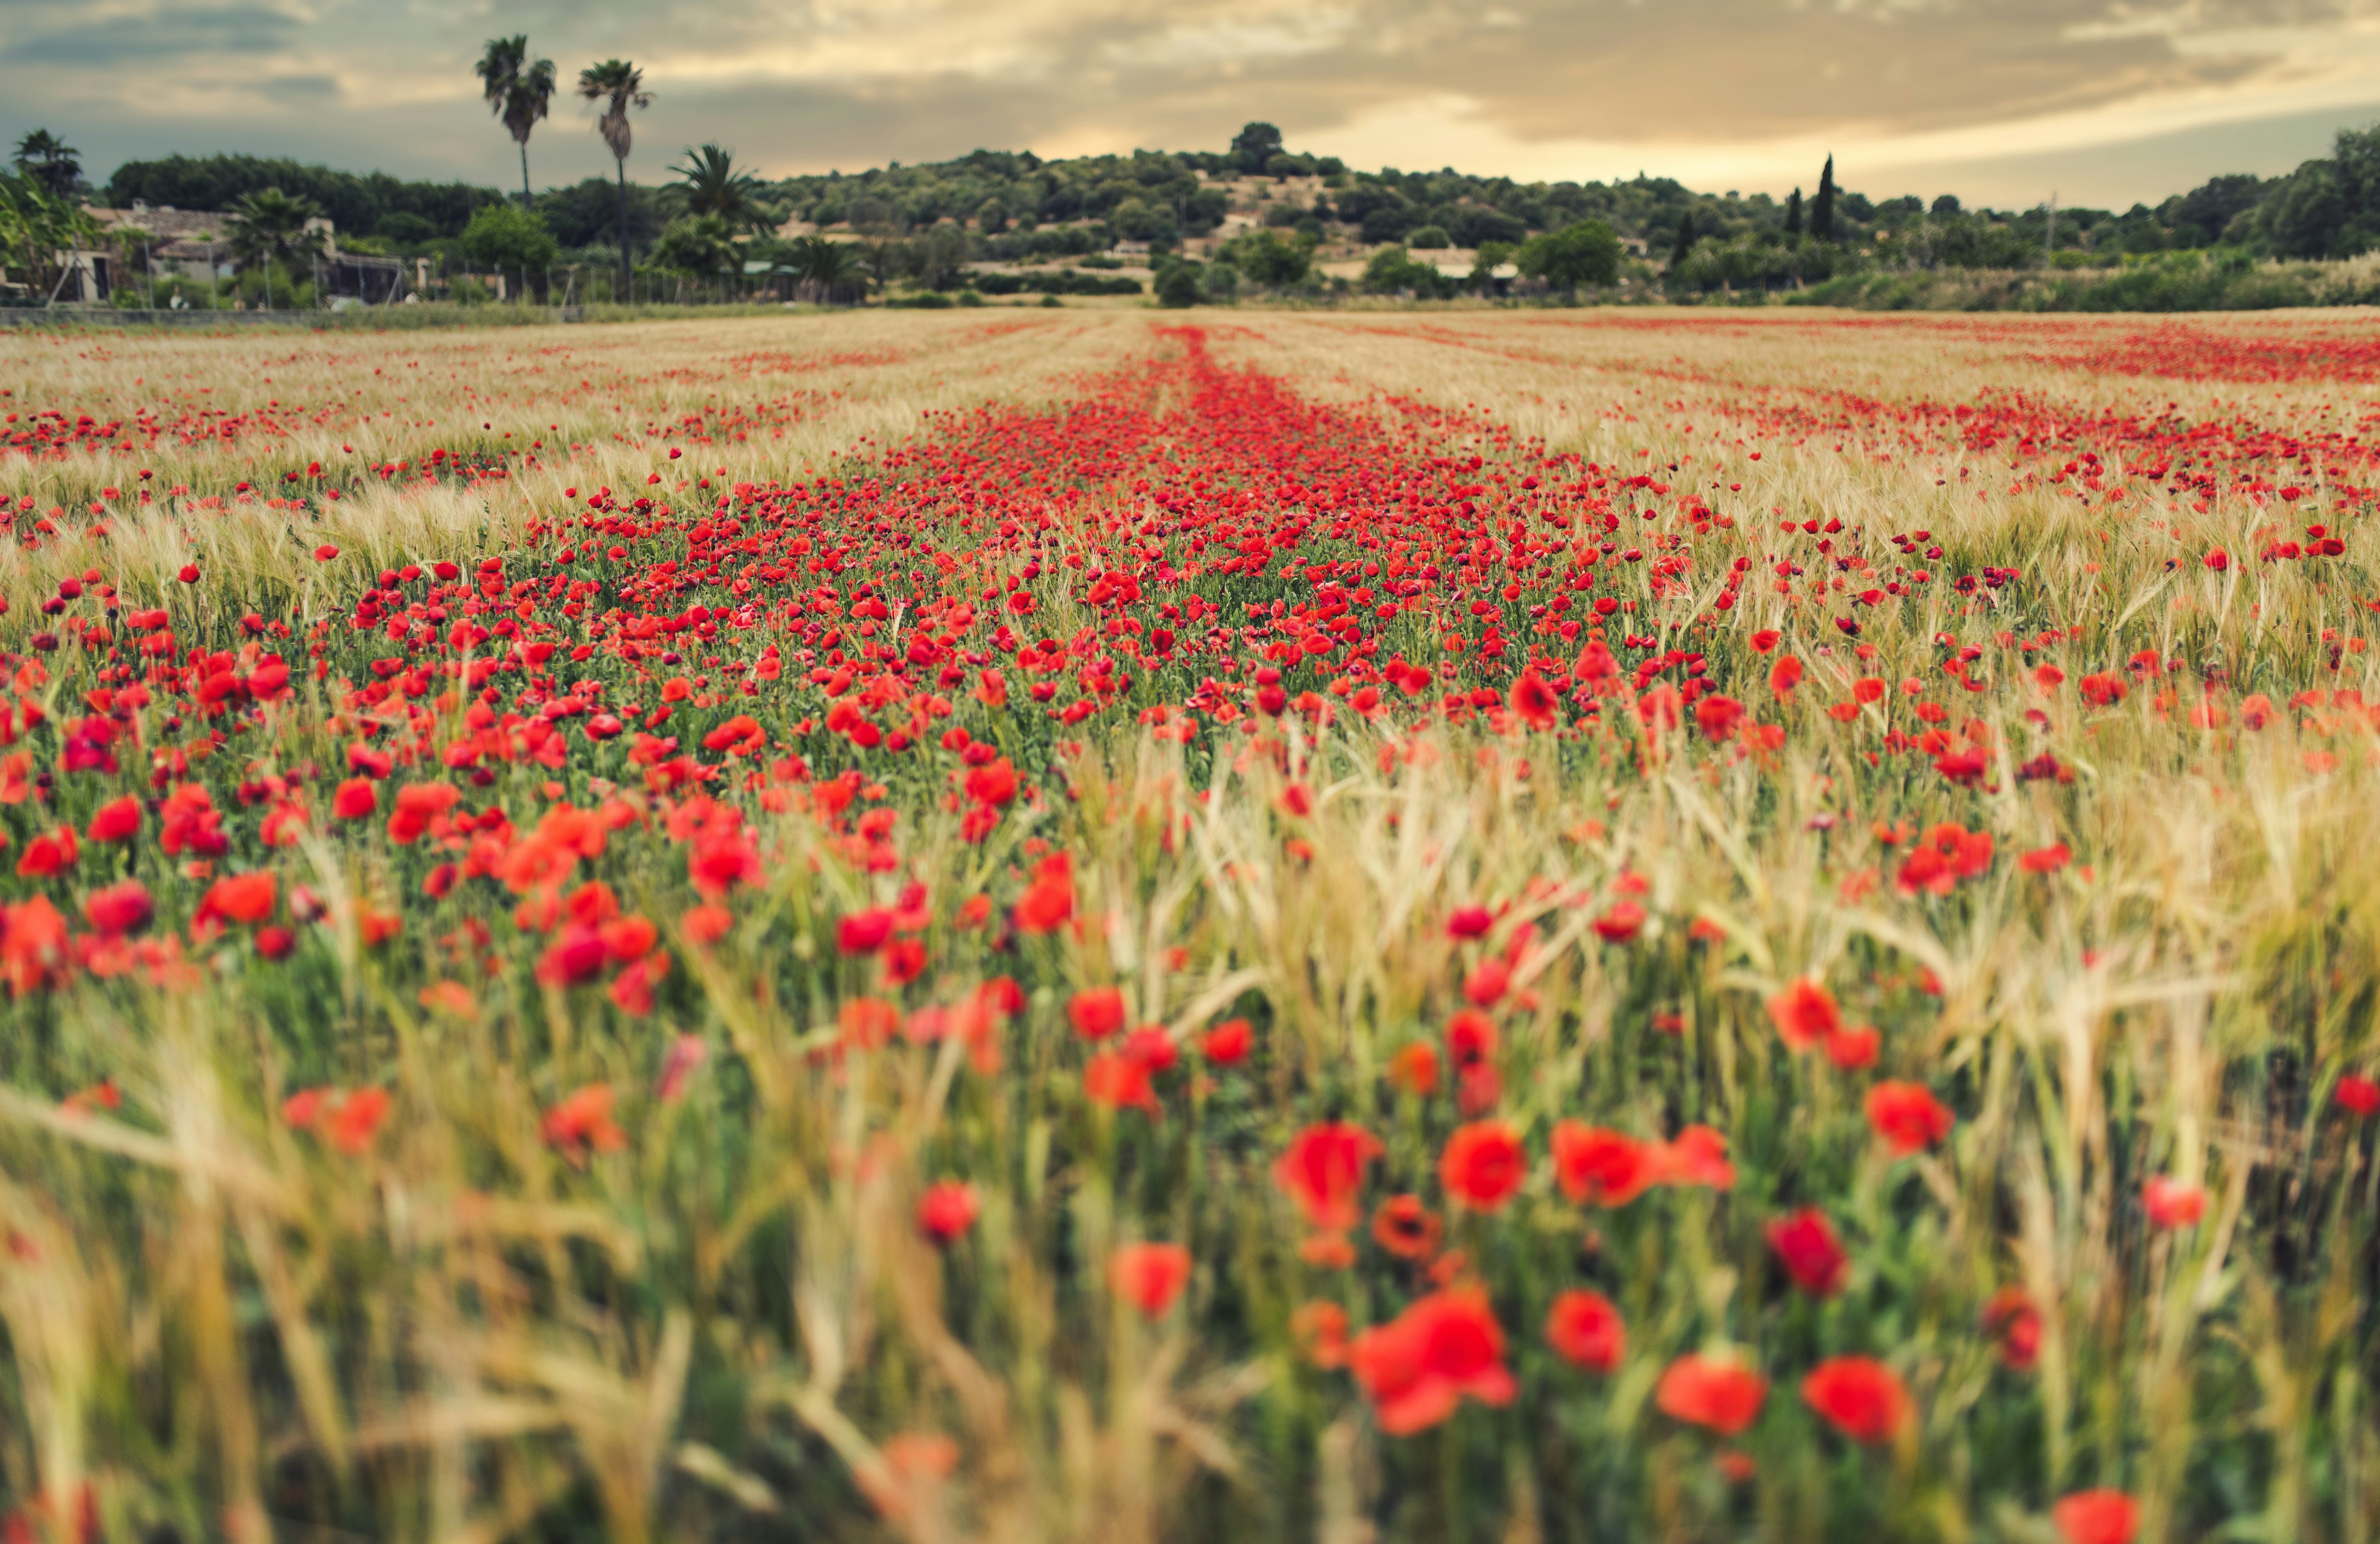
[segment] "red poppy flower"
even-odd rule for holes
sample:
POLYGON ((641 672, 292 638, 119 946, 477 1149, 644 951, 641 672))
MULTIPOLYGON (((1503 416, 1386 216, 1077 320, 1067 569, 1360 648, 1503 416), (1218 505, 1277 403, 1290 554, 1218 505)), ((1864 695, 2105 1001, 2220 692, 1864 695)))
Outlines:
POLYGON ((1470 940, 1485 937, 1493 928, 1494 915, 1485 906, 1470 906, 1456 908, 1449 917, 1447 930, 1450 937, 1460 940, 1470 940))
POLYGON ((1676 1358, 1665 1370, 1655 1390, 1655 1406, 1673 1419, 1705 1428, 1722 1437, 1734 1437, 1749 1428, 1764 1405, 1768 1382, 1761 1375, 1738 1363, 1710 1355, 1690 1354, 1676 1358))
POLYGON ((891 910, 871 909, 847 915, 838 921, 837 944, 840 952, 848 954, 868 954, 882 947, 892 934, 894 918, 891 910))
POLYGON ((2099 1489, 2071 1494, 2060 1500, 2051 1508, 2051 1519, 2069 1544, 2132 1544, 2139 1528, 2139 1506, 2131 1496, 2114 1489, 2099 1489))
POLYGON ((1097 1040, 1115 1034, 1124 1027, 1128 1016, 1123 993, 1115 986, 1086 989, 1075 994, 1068 1005, 1069 1020, 1075 1033, 1086 1039, 1097 1040))
POLYGON ((335 818, 345 821, 358 820, 373 814, 377 808, 377 788, 373 781, 365 777, 356 777, 342 782, 334 792, 333 799, 333 813, 335 818))
POLYGON ((1659 1144, 1640 1142, 1618 1132, 1567 1120, 1557 1124, 1551 1134, 1551 1150, 1557 1180, 1566 1197, 1575 1202, 1610 1208, 1625 1206, 1661 1181, 1664 1167, 1659 1144))
POLYGON ((1392 1436, 1411 1435, 1451 1416, 1466 1396, 1491 1405, 1509 1404, 1518 1388, 1504 1363, 1505 1337, 1483 1293, 1475 1287, 1451 1287, 1416 1300, 1393 1320, 1363 1331, 1349 1346, 1348 1361, 1356 1380, 1373 1404, 1380 1429, 1392 1436))
POLYGON ((1516 1193, 1526 1174, 1526 1157, 1517 1137, 1501 1121, 1480 1121, 1460 1127, 1451 1136, 1441 1155, 1439 1174, 1449 1198, 1473 1210, 1490 1212, 1499 1210, 1516 1193))
POLYGON ((1731 1189, 1736 1171, 1727 1157, 1727 1137, 1708 1125, 1691 1125, 1680 1130, 1679 1136, 1661 1149, 1660 1157, 1663 1183, 1677 1185, 1695 1185, 1719 1190, 1731 1189))
POLYGON ((1830 1222, 1816 1209, 1805 1209, 1767 1223, 1765 1231, 1773 1253, 1799 1288, 1815 1296, 1829 1296, 1841 1289, 1848 1278, 1851 1262, 1830 1222))
POLYGON ((388 1091, 378 1088, 367 1088, 348 1093, 320 1125, 322 1134, 334 1146, 349 1154, 361 1154, 369 1149, 393 1102, 388 1091))
POLYGON ((610 1151, 625 1148, 627 1135, 611 1119, 615 1095, 609 1085, 598 1083, 579 1088, 545 1112, 540 1128, 544 1142, 572 1156, 581 1156, 589 1150, 610 1151))
POLYGON ((1216 1025, 1206 1033, 1201 1041, 1201 1051, 1208 1060, 1218 1065, 1234 1065, 1245 1060, 1252 1050, 1253 1039, 1252 1028, 1246 1019, 1233 1018, 1216 1025))
POLYGON ((1389 1078, 1399 1087, 1416 1096, 1425 1096, 1434 1091, 1438 1082, 1439 1058, 1436 1049, 1426 1041, 1413 1041, 1402 1047, 1390 1057, 1389 1078))
POLYGON ((1856 1070, 1874 1065, 1880 1052, 1881 1039, 1879 1031, 1872 1026, 1846 1027, 1828 1036, 1824 1044, 1824 1052, 1830 1064, 1843 1070, 1856 1070))
POLYGON ((1188 1249, 1177 1245, 1144 1243, 1119 1246, 1111 1257, 1109 1277, 1111 1289, 1150 1319, 1165 1316, 1189 1280, 1193 1262, 1188 1249))
POLYGON ((1796 1051, 1815 1050, 1844 1027, 1837 1002, 1824 985, 1811 977, 1797 978, 1766 1002, 1768 1015, 1788 1047, 1796 1051))
POLYGON ((1397 1258, 1411 1260, 1425 1260, 1435 1255, 1443 1232, 1439 1219, 1428 1210, 1418 1196, 1408 1194, 1395 1197, 1383 1203, 1374 1215, 1371 1235, 1385 1251, 1397 1258))
POLYGON ((201 920, 212 918, 240 924, 257 923, 272 912, 276 894, 277 880, 271 870, 258 870, 225 879, 210 886, 198 913, 201 920))
POLYGON ((1924 1085, 1912 1082, 1883 1081, 1871 1088, 1865 1099, 1865 1111, 1870 1125, 1894 1153, 1904 1156, 1922 1150, 1946 1138, 1954 1125, 1954 1115, 1924 1085))
POLYGON ((1623 943, 1633 942, 1639 935, 1646 919, 1646 912, 1642 906, 1632 900, 1622 900, 1616 903, 1592 924, 1594 931, 1606 942, 1623 943))
POLYGON ((1103 1053, 1091 1056, 1085 1065, 1083 1079, 1086 1097, 1095 1103, 1112 1108, 1138 1107, 1153 1114, 1160 1109, 1150 1083, 1151 1070, 1144 1061, 1129 1054, 1103 1053))
POLYGON ((941 1181, 929 1186, 920 1198, 916 1214, 920 1232, 940 1247, 949 1246, 971 1228, 980 1211, 977 1192, 971 1185, 953 1181, 941 1181))
POLYGON ((703 947, 714 942, 727 932, 733 924, 733 916, 726 908, 714 905, 701 905, 688 909, 680 918, 680 928, 687 942, 697 947, 703 947))
POLYGON ((1318 1300, 1303 1305, 1291 1315, 1291 1333, 1302 1355, 1315 1367, 1328 1371, 1345 1366, 1348 1348, 1348 1317, 1344 1308, 1336 1303, 1318 1300))
POLYGON ((1732 737, 1746 715, 1742 702, 1723 696, 1713 695, 1703 698, 1694 705, 1695 725, 1705 736, 1714 742, 1723 742, 1732 737))
POLYGON ((89 840, 95 843, 109 843, 126 840, 139 832, 142 822, 142 811, 139 801, 129 795, 103 805, 94 812, 86 832, 89 840))
POLYGON ((1494 1022, 1486 1014, 1474 1009, 1463 1009, 1450 1016, 1446 1031, 1448 1052, 1458 1076, 1466 1076, 1488 1063, 1494 1057, 1498 1044, 1498 1035, 1494 1022))
POLYGON ((1546 1340, 1556 1352, 1579 1368, 1601 1375, 1612 1374, 1625 1358, 1626 1327, 1617 1308, 1602 1294, 1574 1289, 1558 1294, 1551 1306, 1546 1328, 1546 1340))
POLYGON ((1985 1306, 1981 1315, 1982 1330, 1998 1342, 1998 1351, 2003 1364, 2018 1373, 2031 1370, 2036 1363, 2043 1333, 2042 1316, 2027 1293, 2020 1286, 2010 1285, 1997 1291, 1985 1306))
POLYGON ((148 891, 139 880, 128 879, 88 894, 81 906, 86 919, 94 930, 106 937, 120 937, 144 929, 153 918, 153 903, 148 891))
POLYGON ((1354 1226, 1360 1215, 1357 1200, 1365 1167, 1385 1150, 1377 1137, 1347 1121, 1311 1125, 1293 1137, 1274 1169, 1275 1183, 1298 1206, 1311 1227, 1340 1232, 1354 1226))
POLYGON ((1014 767, 1007 759, 1002 758, 969 771, 965 781, 965 791, 968 799, 978 806, 989 808, 1002 808, 1014 801, 1018 790, 1018 782, 1014 767))
POLYGON ((1037 869, 1035 880, 1020 898, 1013 912, 1013 922, 1019 933, 1035 934, 1050 932, 1073 917, 1075 894, 1068 855, 1060 852, 1044 860, 1037 869))
POLYGON ((2340 1076, 2334 1088, 2334 1101, 2341 1108, 2359 1117, 2368 1119, 2380 1111, 2380 1083, 2362 1076, 2350 1073, 2340 1076))
POLYGON ((1540 730, 1551 727, 1557 721, 1560 699, 1532 669, 1524 672, 1514 684, 1510 699, 1512 711, 1532 728, 1540 730))
POLYGON ((2180 1229, 2196 1224, 2204 1213, 2207 1198, 2202 1186, 2178 1182, 2161 1174, 2147 1181, 2143 1191, 2144 1208, 2151 1221, 2162 1229, 2180 1229))
POLYGON ((1889 1441, 1909 1422, 1913 1404, 1900 1379, 1881 1362, 1860 1355, 1832 1357, 1813 1369, 1803 1380, 1800 1389, 1805 1403, 1845 1435, 1864 1444, 1877 1445, 1889 1441))
POLYGON ((1512 972, 1508 961, 1492 955, 1478 962, 1466 976, 1463 986, 1465 998, 1478 1008, 1492 1006, 1505 995, 1510 987, 1512 972))

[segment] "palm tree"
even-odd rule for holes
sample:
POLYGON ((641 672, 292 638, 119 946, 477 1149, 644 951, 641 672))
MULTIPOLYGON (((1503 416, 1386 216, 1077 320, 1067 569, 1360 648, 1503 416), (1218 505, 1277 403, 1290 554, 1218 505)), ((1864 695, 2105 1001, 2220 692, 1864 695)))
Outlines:
POLYGON ((322 233, 310 225, 322 212, 309 198, 289 196, 273 187, 242 197, 230 210, 229 243, 235 261, 245 267, 261 263, 264 269, 266 310, 271 310, 273 263, 319 252, 323 245, 322 233))
POLYGON ((804 283, 816 287, 822 299, 832 305, 838 292, 861 280, 862 265, 855 244, 832 240, 814 235, 798 237, 789 243, 789 264, 804 283))
POLYGON ((589 102, 606 103, 596 127, 614 156, 619 176, 619 224, 622 286, 625 292, 630 278, 631 263, 627 197, 625 179, 625 162, 633 142, 628 111, 649 107, 653 98, 642 89, 641 71, 630 62, 613 58, 582 70, 577 82, 578 94, 589 102))
POLYGON ((733 152, 707 142, 698 150, 686 150, 685 163, 671 169, 686 184, 688 209, 696 214, 718 214, 735 226, 761 230, 771 225, 770 213, 757 202, 762 185, 755 176, 734 165, 733 152))
POLYGON ((483 97, 518 143, 522 167, 525 208, 533 202, 526 149, 534 125, 548 116, 550 101, 556 88, 555 69, 550 58, 528 62, 526 34, 489 41, 483 57, 474 68, 483 81, 483 97))
POLYGON ((14 164, 26 175, 39 181, 53 198, 65 198, 72 191, 81 175, 78 151, 44 128, 35 128, 18 140, 13 156, 14 164))

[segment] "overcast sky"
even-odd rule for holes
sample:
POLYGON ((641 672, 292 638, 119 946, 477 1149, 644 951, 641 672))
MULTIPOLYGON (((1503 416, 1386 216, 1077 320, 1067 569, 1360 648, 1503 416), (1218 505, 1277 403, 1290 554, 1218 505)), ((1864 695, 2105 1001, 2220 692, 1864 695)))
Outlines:
MULTIPOLYGON (((2325 150, 2335 128, 2380 120, 2380 0, 712 0, 698 6, 568 0, 0 0, 0 134, 46 126, 80 149, 95 179, 128 157, 241 151, 501 186, 518 180, 513 143, 480 103, 471 65, 491 34, 522 30, 569 81, 589 61, 620 55, 641 65, 657 101, 638 121, 631 175, 655 180, 684 145, 717 139, 770 175, 953 157, 978 146, 1064 155, 1141 147, 1220 149, 1245 119, 1270 119, 1296 148, 1380 164, 1585 180, 1664 173, 1710 191, 1811 188, 1829 150, 1847 186, 1878 196, 1955 191, 1972 202, 2130 205, 2229 171, 2281 172, 2325 150)), ((539 187, 612 170, 586 108, 561 99, 528 147, 539 187)))

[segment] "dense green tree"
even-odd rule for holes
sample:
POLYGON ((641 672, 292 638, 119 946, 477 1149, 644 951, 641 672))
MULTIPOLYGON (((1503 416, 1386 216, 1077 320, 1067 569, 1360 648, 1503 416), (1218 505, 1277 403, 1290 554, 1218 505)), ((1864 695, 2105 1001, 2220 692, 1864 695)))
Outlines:
POLYGON ((490 268, 518 274, 521 270, 542 270, 558 257, 558 243, 539 215, 505 203, 485 207, 476 214, 460 237, 464 250, 474 261, 490 268))
POLYGON ((2295 172, 2278 180, 2257 211, 2262 232, 2274 253, 2282 257, 2316 258, 2346 255, 2353 244, 2350 235, 2358 211, 2337 162, 2319 158, 2303 163, 2295 172))
POLYGON ((1681 215, 1670 261, 1670 268, 1674 272, 1683 264, 1694 245, 1694 230, 1692 211, 1681 215))
POLYGON ((1248 174, 1262 174, 1270 159, 1283 151, 1283 140, 1281 130, 1269 122, 1250 122, 1231 141, 1230 152, 1238 169, 1248 174))
POLYGON ((1802 191, 1798 184, 1792 190, 1786 207, 1783 223, 1783 230, 1787 236, 1799 236, 1802 232, 1803 213, 1802 191))
POLYGON ((735 243, 736 228, 725 216, 711 213, 685 216, 669 224, 653 250, 658 264, 677 271, 712 277, 740 268, 741 249, 735 243))
POLYGON ((2159 218, 2171 229, 2191 234, 2190 245, 2213 245, 2224 239, 2227 231, 2237 218, 2255 209, 2266 191, 2266 180, 2253 174, 2229 174, 2214 177, 2185 194, 2175 196, 2159 209, 2159 218))
POLYGON ((438 237, 456 237, 478 208, 506 199, 500 191, 462 183, 406 182, 382 173, 354 174, 290 160, 225 154, 203 157, 176 156, 122 164, 111 176, 100 197, 110 207, 127 208, 136 201, 183 210, 225 211, 247 195, 273 187, 313 201, 341 232, 374 233, 383 216, 402 213, 429 220, 438 237))
MULTIPOLYGON (((614 186, 595 176, 564 188, 549 189, 538 197, 536 209, 563 248, 580 248, 617 242, 618 224, 614 186)), ((631 240, 640 248, 651 244, 670 217, 683 209, 683 191, 676 188, 656 189, 637 184, 628 185, 628 223, 631 240)))
POLYGON ((1178 261, 1168 264, 1157 276, 1156 294, 1160 305, 1169 309, 1184 309, 1197 305, 1203 297, 1200 271, 1197 264, 1178 261))
POLYGON ((618 179, 618 222, 622 288, 625 291, 630 277, 632 247, 625 163, 633 146, 629 110, 649 108, 653 97, 643 90, 641 71, 629 61, 612 58, 582 70, 576 88, 582 98, 602 106, 596 127, 615 159, 618 179))
POLYGON ((1611 226, 1600 220, 1587 220, 1532 237, 1523 244, 1515 260, 1523 274, 1542 278, 1550 286, 1572 297, 1581 285, 1607 286, 1617 282, 1621 246, 1611 226))
POLYGON ((1832 157, 1829 153, 1825 163, 1819 185, 1810 210, 1810 235, 1815 239, 1831 242, 1835 239, 1837 189, 1834 180, 1832 157))
POLYGON ((1273 288, 1301 284, 1310 273, 1311 249, 1301 240, 1286 240, 1270 229, 1242 236, 1224 245, 1218 255, 1232 262, 1249 281, 1273 288))

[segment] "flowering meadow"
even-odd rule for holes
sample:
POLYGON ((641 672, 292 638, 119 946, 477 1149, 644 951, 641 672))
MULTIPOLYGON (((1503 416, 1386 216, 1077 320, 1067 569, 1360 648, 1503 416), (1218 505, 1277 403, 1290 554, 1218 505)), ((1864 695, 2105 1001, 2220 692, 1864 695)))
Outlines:
POLYGON ((1635 312, 1055 312, 837 316, 392 335, 0 337, 0 1536, 18 1540, 981 1539, 2354 1541, 2379 1536, 2380 711, 2371 507, 2380 482, 2380 334, 2345 313, 2157 322, 1635 312))

